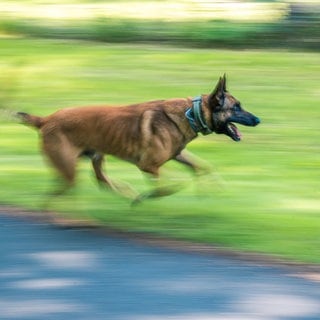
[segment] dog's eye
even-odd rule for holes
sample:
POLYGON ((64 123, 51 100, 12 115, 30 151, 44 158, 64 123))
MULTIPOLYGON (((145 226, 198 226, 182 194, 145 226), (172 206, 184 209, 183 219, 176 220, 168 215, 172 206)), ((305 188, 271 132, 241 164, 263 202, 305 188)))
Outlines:
POLYGON ((222 106, 218 105, 217 107, 216 105, 213 112, 217 113, 222 111, 222 106))
POLYGON ((236 104, 233 106, 233 110, 236 111, 241 111, 241 105, 240 104, 236 104))

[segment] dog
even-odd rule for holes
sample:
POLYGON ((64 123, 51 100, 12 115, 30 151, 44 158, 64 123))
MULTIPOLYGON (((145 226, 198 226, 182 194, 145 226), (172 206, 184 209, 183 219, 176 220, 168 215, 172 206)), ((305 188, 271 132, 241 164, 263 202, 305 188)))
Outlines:
MULTIPOLYGON (((146 102, 127 106, 95 106, 68 108, 62 109, 46 117, 41 117, 21 112, 17 113, 23 123, 38 129, 42 138, 42 150, 64 180, 64 187, 55 194, 62 194, 75 183, 76 164, 80 156, 85 155, 91 159, 96 178, 101 183, 117 193, 125 196, 127 192, 122 185, 111 180, 102 170, 105 155, 112 155, 135 164, 141 171, 147 173, 157 181, 160 167, 169 160, 175 160, 191 168, 195 173, 199 173, 203 168, 186 153, 185 148, 188 143, 197 137, 199 133, 205 135, 213 133, 225 134, 235 141, 241 141, 241 134, 234 123, 250 126, 257 126, 260 122, 259 118, 243 109, 240 102, 227 91, 226 84, 226 75, 219 79, 214 90, 209 94, 204 94, 195 98, 179 98, 146 102)), ((132 196, 134 205, 145 199, 165 196, 175 192, 175 188, 157 186, 149 192, 132 196)))

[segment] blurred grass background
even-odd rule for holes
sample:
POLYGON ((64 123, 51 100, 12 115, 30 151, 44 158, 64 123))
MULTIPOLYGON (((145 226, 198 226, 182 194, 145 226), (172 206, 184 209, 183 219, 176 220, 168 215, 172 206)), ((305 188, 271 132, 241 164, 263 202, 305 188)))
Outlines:
MULTIPOLYGON (((162 16, 158 7, 158 16, 149 19, 130 16, 130 12, 119 16, 129 4, 125 1, 117 2, 119 10, 110 13, 106 7, 116 2, 103 1, 87 2, 72 0, 67 12, 64 1, 8 1, 2 8, 0 27, 0 104, 0 203, 20 206, 40 210, 46 194, 52 187, 53 175, 39 152, 37 132, 13 122, 9 116, 11 111, 22 111, 43 115, 67 106, 95 104, 126 104, 161 98, 193 96, 211 91, 220 75, 227 71, 229 90, 252 112, 262 119, 261 125, 255 128, 240 127, 244 140, 238 144, 221 135, 202 136, 190 144, 188 149, 207 162, 215 170, 213 175, 195 180, 183 166, 169 162, 163 169, 163 179, 177 179, 186 186, 181 192, 160 200, 146 202, 132 210, 127 201, 98 188, 94 181, 90 161, 82 160, 79 164, 77 186, 63 198, 57 198, 51 205, 51 209, 70 216, 94 219, 111 226, 128 230, 150 232, 173 237, 223 245, 237 249, 270 253, 301 261, 320 262, 320 204, 319 108, 320 84, 319 47, 319 15, 317 2, 303 3, 276 1, 251 1, 252 6, 265 4, 264 10, 257 9, 260 15, 250 13, 251 7, 244 7, 242 16, 229 17, 228 1, 218 1, 223 6, 208 13, 208 1, 176 1, 175 5, 193 5, 192 9, 185 9, 185 14, 162 16), (79 14, 84 6, 86 17, 79 14)), ((106 167, 111 178, 128 181, 140 191, 145 191, 149 187, 141 173, 132 165, 111 157, 106 167)), ((160 1, 139 1, 140 6, 146 5, 169 4, 160 1)))
POLYGON ((164 42, 177 45, 201 47, 260 48, 271 47, 300 48, 311 50, 320 49, 320 5, 319 0, 298 1, 269 0, 243 1, 221 0, 217 1, 199 0, 191 0, 161 1, 157 0, 131 1, 103 1, 99 0, 87 2, 80 0, 59 1, 55 0, 24 0, 16 1, 2 1, 1 12, 0 30, 4 34, 18 34, 28 36, 47 38, 77 39, 107 42, 151 42, 155 43, 164 42))

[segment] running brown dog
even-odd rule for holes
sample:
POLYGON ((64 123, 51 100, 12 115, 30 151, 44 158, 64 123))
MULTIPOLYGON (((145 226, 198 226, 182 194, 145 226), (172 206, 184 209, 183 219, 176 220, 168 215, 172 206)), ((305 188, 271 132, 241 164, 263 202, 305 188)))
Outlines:
MULTIPOLYGON (((101 182, 112 190, 124 195, 123 188, 109 179, 102 171, 102 166, 105 154, 109 154, 133 163, 142 171, 150 174, 157 179, 159 175, 159 168, 167 161, 173 159, 190 167, 197 173, 202 168, 183 151, 189 142, 196 138, 199 132, 205 135, 210 133, 225 134, 237 141, 241 140, 241 135, 234 123, 250 126, 255 126, 261 122, 257 117, 242 108, 240 102, 226 90, 226 78, 224 74, 219 80, 212 93, 202 95, 194 99, 188 98, 180 98, 147 102, 122 107, 108 106, 98 106, 71 108, 62 109, 46 117, 40 117, 19 112, 18 115, 24 123, 39 129, 42 137, 42 148, 44 153, 64 179, 66 185, 59 193, 63 192, 74 184, 77 160, 82 154, 91 158, 96 177, 101 182)), ((146 198, 158 197, 174 193, 174 188, 164 187, 157 187, 147 193, 139 195, 135 198, 134 204, 146 198)))

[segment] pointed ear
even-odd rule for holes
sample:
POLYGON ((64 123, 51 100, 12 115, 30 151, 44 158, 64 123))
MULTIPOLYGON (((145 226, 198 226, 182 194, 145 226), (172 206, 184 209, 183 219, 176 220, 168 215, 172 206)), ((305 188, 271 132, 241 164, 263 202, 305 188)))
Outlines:
POLYGON ((211 94, 209 96, 209 103, 213 105, 220 104, 222 104, 224 99, 224 94, 226 91, 226 76, 224 73, 224 76, 220 78, 215 88, 211 94))
POLYGON ((227 91, 226 86, 226 74, 225 72, 222 79, 223 83, 223 91, 226 92, 227 91))

